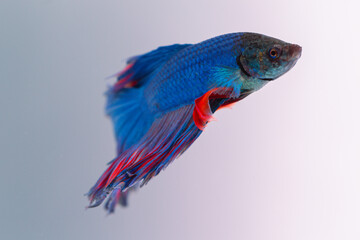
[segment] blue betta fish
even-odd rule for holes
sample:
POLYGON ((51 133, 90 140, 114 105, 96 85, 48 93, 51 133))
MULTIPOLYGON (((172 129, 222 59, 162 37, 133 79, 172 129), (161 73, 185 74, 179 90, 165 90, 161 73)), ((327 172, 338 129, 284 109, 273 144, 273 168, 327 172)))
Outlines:
POLYGON ((128 193, 131 189, 145 184, 184 152, 200 135, 216 111, 239 101, 290 70, 301 56, 301 47, 264 35, 253 33, 232 33, 212 38, 197 44, 178 44, 162 47, 148 53, 130 58, 124 70, 117 74, 117 82, 107 91, 107 100, 106 111, 113 121, 115 134, 117 142, 117 157, 109 163, 109 166, 89 192, 90 207, 95 207, 99 205, 108 197, 105 207, 109 212, 113 212, 117 203, 125 206, 128 193))

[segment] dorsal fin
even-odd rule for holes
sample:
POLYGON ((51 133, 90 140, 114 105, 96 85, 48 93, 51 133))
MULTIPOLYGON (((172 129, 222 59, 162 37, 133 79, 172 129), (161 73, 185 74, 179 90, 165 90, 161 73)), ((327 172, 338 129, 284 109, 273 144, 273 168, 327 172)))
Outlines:
POLYGON ((115 75, 117 77, 117 81, 114 86, 114 90, 118 91, 124 88, 139 87, 146 83, 148 79, 150 79, 152 75, 161 69, 161 68, 170 58, 183 49, 191 45, 192 44, 175 44, 173 45, 160 47, 148 53, 130 58, 127 62, 127 65, 124 70, 115 75))
POLYGON ((107 102, 106 111, 113 121, 115 135, 118 145, 118 153, 122 152, 134 144, 141 139, 151 125, 153 120, 153 117, 146 107, 146 103, 143 94, 143 86, 155 73, 159 71, 164 64, 173 56, 182 49, 187 48, 190 44, 176 44, 171 46, 161 47, 148 53, 130 58, 127 62, 128 64, 123 71, 116 75, 118 80, 107 92, 107 102))

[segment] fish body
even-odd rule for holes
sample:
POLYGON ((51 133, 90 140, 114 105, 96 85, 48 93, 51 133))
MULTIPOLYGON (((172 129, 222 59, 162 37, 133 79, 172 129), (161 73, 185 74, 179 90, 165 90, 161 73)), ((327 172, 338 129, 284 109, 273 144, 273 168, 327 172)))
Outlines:
POLYGON ((172 110, 184 105, 192 104, 196 98, 201 96, 210 90, 215 87, 230 87, 239 88, 241 84, 241 77, 235 59, 241 50, 241 33, 234 33, 213 38, 198 44, 191 45, 178 52, 167 62, 153 80, 149 84, 146 88, 145 93, 149 97, 148 101, 151 105, 158 104, 157 110, 161 112, 172 110), (170 99, 169 96, 177 96, 170 99))
POLYGON ((117 82, 108 90, 106 111, 113 121, 118 155, 89 192, 90 207, 99 206, 107 196, 109 198, 105 206, 109 212, 113 212, 116 204, 126 205, 126 198, 128 191, 139 185, 143 185, 156 175, 177 157, 181 155, 200 135, 217 110, 230 105, 246 97, 280 76, 290 70, 301 56, 301 46, 284 42, 274 38, 254 33, 233 33, 223 35, 195 44, 177 44, 159 48, 146 54, 130 58, 125 69, 117 75, 117 82))

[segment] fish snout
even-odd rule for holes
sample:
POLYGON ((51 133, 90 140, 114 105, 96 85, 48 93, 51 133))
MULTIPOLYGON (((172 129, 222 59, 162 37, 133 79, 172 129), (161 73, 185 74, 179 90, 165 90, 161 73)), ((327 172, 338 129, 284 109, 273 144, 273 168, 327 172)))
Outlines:
POLYGON ((302 51, 302 47, 296 44, 293 44, 289 46, 289 55, 291 59, 299 59, 301 56, 302 51))

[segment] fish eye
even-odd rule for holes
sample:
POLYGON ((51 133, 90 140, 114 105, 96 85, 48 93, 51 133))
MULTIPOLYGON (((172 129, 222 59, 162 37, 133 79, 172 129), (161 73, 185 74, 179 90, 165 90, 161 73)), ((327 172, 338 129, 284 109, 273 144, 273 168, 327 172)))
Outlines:
POLYGON ((280 55, 280 49, 276 47, 274 47, 269 50, 269 55, 271 59, 275 59, 279 57, 280 55))

